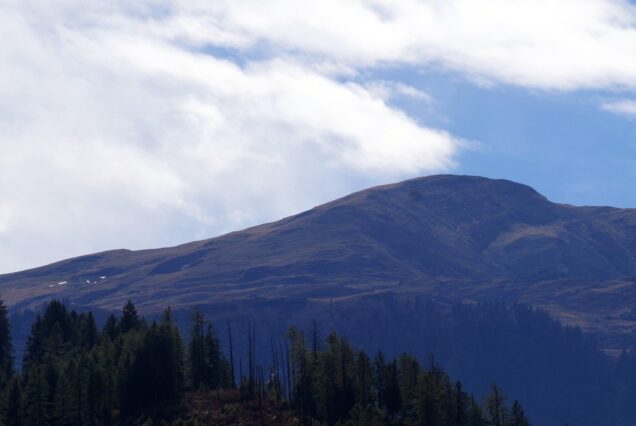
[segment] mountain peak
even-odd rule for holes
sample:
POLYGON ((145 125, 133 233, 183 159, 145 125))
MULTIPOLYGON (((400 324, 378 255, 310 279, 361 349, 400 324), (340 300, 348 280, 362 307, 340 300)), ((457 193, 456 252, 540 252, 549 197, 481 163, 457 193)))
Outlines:
POLYGON ((382 190, 387 191, 397 190, 400 191, 419 191, 424 195, 432 195, 451 196, 455 195, 466 196, 473 194, 480 197, 487 196, 510 197, 512 196, 520 198, 527 197, 545 200, 547 199, 529 186, 504 179, 494 179, 477 176, 465 175, 441 174, 415 178, 393 184, 384 185, 372 188, 366 191, 382 190))
MULTIPOLYGON (((24 272, 0 276, 0 290, 6 302, 14 307, 33 306, 52 297, 63 298, 80 305, 117 309, 132 297, 143 311, 159 310, 168 305, 176 309, 189 307, 193 304, 225 304, 247 299, 327 300, 385 293, 411 293, 453 300, 477 300, 494 297, 549 307, 562 313, 564 318, 581 317, 593 325, 595 312, 604 316, 603 299, 613 297, 605 289, 619 285, 622 293, 619 302, 628 310, 636 297, 636 290, 631 277, 636 275, 636 211, 576 207, 554 204, 528 186, 505 180, 472 176, 434 175, 367 189, 282 220, 207 240, 156 250, 107 252, 76 258, 24 272), (574 312, 572 306, 583 306, 586 311, 574 312)), ((613 304, 612 312, 622 311, 613 304)))

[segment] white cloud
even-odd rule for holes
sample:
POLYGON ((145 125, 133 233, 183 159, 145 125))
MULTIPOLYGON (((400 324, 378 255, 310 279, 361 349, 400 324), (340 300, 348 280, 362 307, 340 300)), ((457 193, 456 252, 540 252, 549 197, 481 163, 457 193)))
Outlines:
POLYGON ((636 101, 632 100, 624 99, 626 100, 610 101, 606 102, 601 105, 601 108, 606 111, 625 116, 629 118, 636 118, 636 101))
MULTIPOLYGON (((224 41, 227 37, 218 37, 218 33, 230 33, 240 37, 242 46, 267 46, 274 51, 297 52, 355 66, 371 67, 384 64, 436 65, 457 71, 476 79, 546 89, 566 90, 615 86, 636 87, 636 8, 626 0, 425 0, 325 0, 318 2, 303 2, 301 8, 296 0, 225 0, 194 2, 189 0, 181 3, 179 9, 182 16, 205 16, 216 23, 192 40, 224 41)), ((171 19, 172 33, 187 37, 187 27, 171 19)))
POLYGON ((0 246, 0 270, 15 269, 90 251, 118 247, 149 247, 199 238, 286 215, 360 187, 403 177, 452 168, 461 142, 442 130, 427 128, 390 102, 399 96, 430 104, 428 92, 399 81, 384 81, 373 72, 391 67, 439 68, 453 71, 482 84, 510 84, 545 90, 636 87, 636 9, 625 0, 327 0, 300 3, 296 0, 79 1, 6 0, 0 4, 0 246))
POLYGON ((152 19, 145 8, 68 2, 52 5, 42 2, 5 3, 0 14, 0 168, 0 200, 5 200, 0 209, 0 270, 7 271, 93 251, 122 247, 137 248, 158 246, 202 238, 290 214, 365 185, 451 167, 459 142, 444 131, 426 128, 351 78, 357 73, 349 64, 288 54, 267 55, 261 58, 232 59, 202 47, 201 43, 247 50, 254 40, 242 32, 219 27, 220 17, 164 11, 152 19))
POLYGON ((375 95, 387 101, 397 97, 403 97, 410 98, 414 100, 426 103, 430 103, 433 100, 430 94, 425 91, 403 83, 395 81, 374 81, 365 85, 365 88, 375 95))

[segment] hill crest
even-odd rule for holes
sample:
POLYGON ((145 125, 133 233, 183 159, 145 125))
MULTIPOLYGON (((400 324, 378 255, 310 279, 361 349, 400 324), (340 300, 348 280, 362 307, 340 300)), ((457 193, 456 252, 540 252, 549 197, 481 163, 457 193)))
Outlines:
POLYGON ((0 291, 8 304, 17 308, 36 305, 55 296, 79 305, 109 309, 119 308, 129 297, 134 299, 142 311, 152 312, 168 305, 181 310, 197 304, 245 303, 256 300, 269 301, 300 300, 316 302, 385 294, 423 295, 447 301, 473 301, 493 299, 527 303, 546 308, 558 318, 597 333, 616 346, 636 330, 636 318, 630 310, 636 300, 636 210, 601 207, 577 207, 553 203, 528 186, 508 181, 471 176, 437 175, 369 188, 287 218, 209 239, 166 248, 140 251, 114 250, 75 258, 30 270, 0 276, 0 291))

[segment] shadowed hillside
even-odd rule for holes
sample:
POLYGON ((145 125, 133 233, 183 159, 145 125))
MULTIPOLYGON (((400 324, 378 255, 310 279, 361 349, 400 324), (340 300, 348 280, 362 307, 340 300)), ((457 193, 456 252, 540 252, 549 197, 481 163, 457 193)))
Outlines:
POLYGON ((285 307, 289 303, 333 303, 369 295, 421 295, 444 302, 492 300, 526 303, 542 307, 567 324, 577 324, 600 337, 607 349, 635 343, 636 312, 632 308, 636 299, 636 210, 604 207, 576 207, 552 203, 529 187, 508 181, 465 176, 437 175, 368 189, 285 219, 208 240, 163 249, 136 251, 118 250, 79 257, 32 270, 0 276, 0 292, 8 304, 16 308, 34 306, 56 296, 80 306, 108 309, 120 307, 128 298, 134 298, 142 311, 151 314, 170 304, 175 311, 197 305, 239 306, 244 303, 285 307))

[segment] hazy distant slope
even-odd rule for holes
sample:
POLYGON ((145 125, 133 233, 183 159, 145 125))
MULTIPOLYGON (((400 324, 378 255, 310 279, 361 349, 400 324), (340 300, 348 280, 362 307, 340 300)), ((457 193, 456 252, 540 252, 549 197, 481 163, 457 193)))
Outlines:
POLYGON ((617 346, 625 339, 635 341, 630 332, 636 329, 636 311, 632 311, 636 297, 636 210, 601 207, 576 207, 552 203, 529 187, 508 181, 465 176, 437 175, 368 189, 282 220, 215 238, 166 249, 135 251, 118 250, 81 257, 22 272, 0 276, 0 292, 8 305, 29 306, 54 296, 79 304, 105 308, 117 308, 132 297, 144 311, 151 312, 170 304, 175 310, 195 304, 215 304, 228 301, 301 299, 334 300, 384 292, 425 294, 444 300, 504 299, 543 306, 562 320, 577 323, 604 336, 609 345, 617 346))

